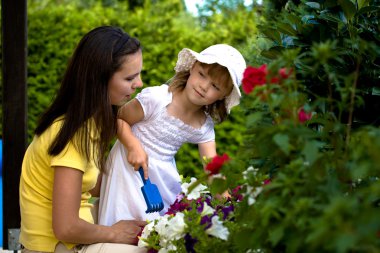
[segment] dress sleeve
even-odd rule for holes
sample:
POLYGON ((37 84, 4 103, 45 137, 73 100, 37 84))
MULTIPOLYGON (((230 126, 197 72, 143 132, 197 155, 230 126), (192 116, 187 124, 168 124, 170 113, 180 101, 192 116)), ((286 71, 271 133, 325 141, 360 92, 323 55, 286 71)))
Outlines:
POLYGON ((158 86, 148 87, 144 89, 138 94, 137 93, 136 98, 140 103, 143 109, 144 113, 144 120, 151 118, 158 109, 163 107, 170 103, 171 99, 171 93, 168 92, 168 85, 164 84, 160 86, 158 86))
POLYGON ((211 141, 215 141, 215 137, 214 124, 211 118, 208 116, 206 121, 199 134, 194 135, 191 141, 189 142, 197 144, 211 141))

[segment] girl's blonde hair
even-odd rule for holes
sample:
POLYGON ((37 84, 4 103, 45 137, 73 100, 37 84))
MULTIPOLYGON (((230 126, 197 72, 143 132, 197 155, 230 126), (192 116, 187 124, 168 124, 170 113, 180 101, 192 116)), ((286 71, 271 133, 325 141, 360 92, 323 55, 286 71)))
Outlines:
MULTIPOLYGON (((210 64, 206 64, 198 61, 193 64, 199 63, 207 72, 207 73, 213 81, 219 84, 228 91, 225 95, 226 98, 231 92, 233 88, 233 83, 227 68, 216 63, 210 64)), ((204 107, 204 111, 210 115, 214 122, 218 123, 222 122, 227 118, 228 114, 225 97, 223 100, 218 100, 212 104, 208 105, 204 107)), ((184 71, 177 72, 175 76, 169 81, 169 92, 182 91, 185 87, 188 79, 190 75, 190 70, 184 71)))

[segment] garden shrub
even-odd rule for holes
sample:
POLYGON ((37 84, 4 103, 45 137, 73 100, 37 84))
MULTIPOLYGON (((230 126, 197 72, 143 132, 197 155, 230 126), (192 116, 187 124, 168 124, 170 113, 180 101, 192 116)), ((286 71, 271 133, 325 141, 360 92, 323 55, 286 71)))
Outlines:
POLYGON ((242 105, 246 118, 246 130, 243 135, 244 143, 237 155, 222 171, 226 179, 215 179, 212 187, 215 192, 241 185, 244 199, 235 211, 236 228, 229 237, 236 252, 380 252, 380 221, 379 217, 380 195, 380 144, 379 113, 378 102, 379 72, 378 64, 380 52, 378 27, 379 9, 378 1, 322 1, 304 2, 296 5, 289 1, 277 18, 268 18, 258 28, 267 41, 261 53, 267 65, 255 65, 247 69, 244 86, 245 94, 242 105))
MULTIPOLYGON (((60 1, 44 0, 42 1, 28 1, 28 61, 27 65, 28 119, 28 140, 31 141, 39 116, 48 106, 55 95, 66 66, 75 46, 83 35, 96 26, 105 25, 114 25, 119 26, 132 35, 137 37, 142 41, 144 62, 142 76, 144 87, 162 84, 174 75, 174 68, 178 53, 183 47, 188 47, 198 52, 214 43, 228 43, 240 49, 251 50, 244 41, 255 37, 255 20, 252 13, 242 8, 237 12, 231 11, 226 18, 220 13, 215 13, 215 18, 211 18, 206 22, 186 12, 182 1, 178 0, 152 1, 141 1, 135 6, 128 6, 131 1, 81 0, 74 1, 64 0, 60 1)), ((233 153, 241 143, 242 113, 235 109, 229 120, 217 127, 218 150, 227 150, 233 153)), ((188 144, 182 148, 176 158, 178 168, 182 174, 188 175, 202 171, 202 165, 196 146, 188 144)))

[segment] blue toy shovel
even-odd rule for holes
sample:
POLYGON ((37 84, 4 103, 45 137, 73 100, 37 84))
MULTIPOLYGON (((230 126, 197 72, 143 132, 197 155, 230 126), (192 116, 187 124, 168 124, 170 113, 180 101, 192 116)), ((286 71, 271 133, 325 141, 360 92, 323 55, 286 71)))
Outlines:
POLYGON ((157 187, 157 185, 151 183, 149 179, 145 180, 144 175, 144 173, 142 167, 140 167, 139 170, 140 175, 144 184, 141 188, 147 207, 146 213, 149 213, 161 211, 164 207, 164 206, 161 195, 157 187))

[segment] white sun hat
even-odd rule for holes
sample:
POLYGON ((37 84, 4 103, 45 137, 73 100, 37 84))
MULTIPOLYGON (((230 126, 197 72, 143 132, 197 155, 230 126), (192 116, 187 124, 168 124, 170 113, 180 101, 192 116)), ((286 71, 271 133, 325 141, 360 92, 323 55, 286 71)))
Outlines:
POLYGON ((229 45, 225 44, 217 44, 209 47, 199 53, 187 48, 181 50, 178 55, 178 60, 174 69, 177 72, 186 71, 190 70, 194 63, 197 61, 208 64, 216 63, 223 66, 227 68, 230 74, 234 86, 232 91, 230 95, 226 99, 226 108, 229 113, 232 107, 238 105, 240 101, 241 93, 239 88, 243 77, 243 73, 246 67, 246 63, 243 57, 240 52, 233 47, 229 45))

